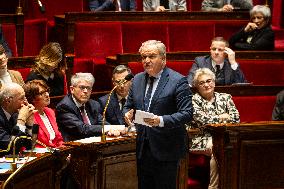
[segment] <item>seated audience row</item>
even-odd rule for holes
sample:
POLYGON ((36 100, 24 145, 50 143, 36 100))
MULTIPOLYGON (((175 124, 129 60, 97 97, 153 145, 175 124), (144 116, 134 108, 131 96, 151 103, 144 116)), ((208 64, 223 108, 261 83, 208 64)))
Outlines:
MULTIPOLYGON (((235 9, 247 9, 247 10, 251 9, 253 5, 252 0, 235 0, 231 1, 223 0, 203 0, 201 3, 201 11, 220 11, 229 12, 235 9)), ((109 0, 105 1, 101 0, 89 0, 89 7, 91 11, 136 11, 136 0, 109 0)), ((187 0, 143 0, 143 11, 163 11, 161 12, 168 11, 187 11, 187 0)))

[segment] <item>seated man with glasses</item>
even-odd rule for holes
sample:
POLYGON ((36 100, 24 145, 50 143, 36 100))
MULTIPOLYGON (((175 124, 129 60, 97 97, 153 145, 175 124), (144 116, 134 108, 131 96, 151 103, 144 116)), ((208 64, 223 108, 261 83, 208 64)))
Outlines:
POLYGON ((71 94, 67 94, 56 106, 56 118, 59 129, 65 142, 70 141, 96 136, 100 136, 102 132, 102 116, 99 112, 100 105, 97 101, 90 99, 91 94, 93 86, 95 79, 91 73, 77 73, 71 77, 71 83, 70 90, 71 94))
POLYGON ((229 45, 227 41, 222 37, 215 37, 212 41, 210 49, 210 55, 198 57, 196 57, 192 66, 192 67, 189 72, 188 79, 189 85, 192 86, 193 77, 196 70, 200 68, 209 68, 216 76, 216 85, 230 85, 236 83, 245 83, 247 82, 244 75, 235 59, 235 53, 232 49, 228 48, 229 45))
MULTIPOLYGON (((239 123, 240 121, 239 113, 235 106, 235 105, 230 94, 214 92, 215 86, 215 75, 210 69, 206 68, 201 68, 196 71, 193 80, 193 86, 195 87, 197 92, 193 95, 192 102, 194 110, 193 115, 193 121, 191 124, 192 127, 196 127, 201 128, 206 124, 227 123, 239 123)), ((206 132, 202 133, 195 141, 194 139, 191 148, 191 150, 195 151, 199 149, 204 149, 204 154, 210 156, 211 156, 210 165, 210 182, 208 188, 211 189, 218 189, 219 177, 217 165, 214 157, 212 151, 212 138, 210 134, 206 132)), ((201 153, 200 151, 197 153, 201 153)))

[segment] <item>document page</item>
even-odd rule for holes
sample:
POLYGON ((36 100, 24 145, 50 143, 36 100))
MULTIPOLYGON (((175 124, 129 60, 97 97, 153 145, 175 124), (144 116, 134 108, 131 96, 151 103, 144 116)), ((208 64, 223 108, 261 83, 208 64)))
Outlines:
POLYGON ((147 126, 152 127, 152 126, 144 122, 144 118, 153 118, 154 116, 154 114, 152 113, 147 112, 140 110, 136 110, 135 116, 134 123, 139 124, 141 124, 147 126))

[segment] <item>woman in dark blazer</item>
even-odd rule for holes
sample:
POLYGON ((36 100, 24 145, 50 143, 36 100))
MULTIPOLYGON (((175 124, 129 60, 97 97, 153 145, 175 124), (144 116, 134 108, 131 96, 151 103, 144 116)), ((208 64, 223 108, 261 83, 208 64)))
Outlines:
POLYGON ((229 41, 231 48, 235 49, 236 50, 274 50, 274 32, 272 29, 270 24, 271 16, 270 8, 264 5, 257 5, 253 7, 253 8, 250 12, 250 22, 243 28, 232 36, 229 41))

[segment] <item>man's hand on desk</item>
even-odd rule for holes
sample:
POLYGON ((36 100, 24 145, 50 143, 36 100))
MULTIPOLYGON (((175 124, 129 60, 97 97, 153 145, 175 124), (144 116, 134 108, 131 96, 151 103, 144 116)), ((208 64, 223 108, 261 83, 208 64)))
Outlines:
POLYGON ((107 136, 111 136, 116 137, 126 134, 127 130, 126 128, 121 130, 115 129, 111 129, 107 132, 107 136))

